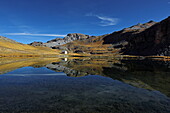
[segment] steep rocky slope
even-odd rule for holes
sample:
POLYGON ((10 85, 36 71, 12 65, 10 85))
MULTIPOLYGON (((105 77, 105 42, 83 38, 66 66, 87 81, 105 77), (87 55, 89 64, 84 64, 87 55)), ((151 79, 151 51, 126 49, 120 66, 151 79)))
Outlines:
POLYGON ((168 17, 168 18, 162 21, 157 23, 152 21, 149 22, 144 24, 139 24, 122 30, 117 32, 115 32, 103 38, 104 42, 103 44, 114 44, 112 45, 116 48, 121 48, 121 52, 127 55, 137 55, 146 56, 150 55, 163 56, 170 56, 170 17, 168 17))
POLYGON ((39 42, 35 42, 29 45, 38 46, 45 46, 50 47, 54 49, 67 50, 74 53, 81 53, 106 55, 117 54, 133 55, 146 56, 170 56, 170 17, 168 17, 168 18, 160 22, 149 21, 149 22, 142 24, 138 24, 122 30, 114 32, 113 33, 100 36, 91 36, 77 33, 69 34, 65 37, 62 39, 63 38, 58 38, 51 40, 46 43, 39 42))
POLYGON ((129 41, 129 43, 126 48, 124 54, 141 55, 151 55, 166 56, 170 56, 170 17, 168 17, 168 18, 158 23, 146 30, 133 36, 132 37, 129 41))
MULTIPOLYGON (((101 36, 92 36, 87 39, 83 41, 74 41, 70 43, 65 44, 64 46, 68 48, 74 52, 84 52, 92 54, 101 54, 105 55, 112 54, 124 54, 122 53, 131 54, 127 51, 129 50, 129 45, 131 40, 135 40, 134 39, 133 37, 147 30, 153 26, 157 24, 157 22, 151 21, 148 22, 143 24, 139 24, 132 26, 128 28, 122 29, 124 30, 114 32, 110 34, 108 34, 101 36)), ((142 55, 140 54, 136 54, 132 53, 132 55, 142 55)), ((138 38, 137 36, 136 38, 138 38)))
POLYGON ((123 30, 114 32, 111 34, 103 38, 104 42, 103 44, 115 44, 120 43, 124 41, 128 41, 132 36, 133 35, 134 35, 146 30, 147 29, 156 24, 157 23, 153 21, 149 21, 149 22, 143 24, 139 24, 132 26, 128 28, 124 28, 123 30))
POLYGON ((59 45, 63 45, 70 42, 77 40, 84 40, 89 38, 91 36, 87 35, 86 35, 78 33, 71 33, 73 34, 68 34, 67 36, 62 39, 63 38, 58 38, 48 41, 46 41, 48 42, 43 44, 43 45, 49 47, 54 47, 59 45))

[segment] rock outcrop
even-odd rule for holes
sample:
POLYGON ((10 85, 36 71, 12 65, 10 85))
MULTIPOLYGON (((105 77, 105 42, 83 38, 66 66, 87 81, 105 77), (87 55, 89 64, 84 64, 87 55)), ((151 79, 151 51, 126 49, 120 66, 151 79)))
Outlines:
POLYGON ((117 32, 115 32, 103 38, 104 42, 103 44, 114 44, 112 45, 116 48, 121 48, 123 54, 130 55, 137 55, 146 56, 150 55, 165 56, 170 56, 170 17, 168 17, 168 18, 162 21, 157 23, 153 21, 143 24, 138 24, 134 26, 127 28, 117 32))
POLYGON ((43 43, 44 42, 34 42, 36 41, 33 42, 27 45, 36 46, 44 46, 43 43))
POLYGON ((62 39, 63 38, 58 38, 51 40, 46 43, 42 44, 48 47, 52 47, 51 48, 59 45, 63 45, 70 42, 77 40, 84 40, 89 38, 91 36, 87 35, 86 35, 78 33, 71 33, 73 34, 68 34, 67 36, 62 39))
POLYGON ((168 18, 160 22, 149 21, 149 22, 142 24, 138 24, 122 30, 114 32, 113 33, 100 36, 91 36, 78 33, 74 33, 70 34, 63 38, 58 38, 51 40, 46 43, 39 43, 35 42, 30 45, 37 46, 46 46, 55 49, 62 49, 60 50, 66 49, 72 52, 80 53, 97 54, 109 54, 109 55, 114 53, 119 54, 133 55, 146 56, 150 55, 163 56, 170 56, 170 17, 168 17, 168 18))
POLYGON ((131 36, 132 38, 127 42, 129 43, 125 49, 124 52, 124 54, 136 55, 140 55, 144 56, 149 55, 166 56, 170 56, 170 17, 168 17, 168 18, 156 24, 142 32, 131 36))
POLYGON ((122 42, 130 40, 134 34, 137 34, 142 32, 143 31, 144 31, 152 26, 156 24, 156 22, 152 21, 147 22, 149 23, 139 24, 135 25, 128 28, 124 28, 123 30, 114 32, 111 34, 103 38, 104 42, 103 44, 118 44, 122 42))
POLYGON ((71 33, 73 34, 68 34, 67 36, 63 38, 59 38, 53 39, 49 41, 45 42, 47 43, 39 42, 33 42, 27 45, 38 46, 44 46, 49 47, 55 49, 57 49, 64 48, 60 46, 71 42, 77 40, 85 40, 90 38, 90 36, 88 35, 77 33, 71 33))

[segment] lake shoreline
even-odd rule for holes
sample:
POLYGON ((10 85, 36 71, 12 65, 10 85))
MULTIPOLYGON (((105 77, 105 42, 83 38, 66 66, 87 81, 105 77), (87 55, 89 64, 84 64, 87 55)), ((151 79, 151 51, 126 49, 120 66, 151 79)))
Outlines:
POLYGON ((64 55, 66 54, 54 55, 56 54, 52 55, 51 54, 47 55, 49 54, 42 55, 38 55, 26 54, 22 54, 20 55, 0 55, 0 58, 5 58, 3 57, 12 58, 69 58, 73 57, 71 58, 76 57, 74 58, 79 57, 83 57, 98 58, 108 58, 123 59, 132 59, 130 60, 135 59, 139 59, 141 60, 146 59, 150 59, 164 61, 170 61, 170 56, 143 56, 127 55, 112 55, 114 56, 106 55, 90 55, 84 54, 86 55, 78 54, 72 54, 64 55))

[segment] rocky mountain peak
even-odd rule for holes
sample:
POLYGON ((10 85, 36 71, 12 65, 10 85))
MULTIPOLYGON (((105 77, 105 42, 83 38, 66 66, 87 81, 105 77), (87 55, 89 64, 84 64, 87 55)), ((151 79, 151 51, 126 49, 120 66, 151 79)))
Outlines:
POLYGON ((43 42, 37 42, 35 41, 29 44, 27 45, 38 46, 43 46, 43 42))
POLYGON ((151 20, 147 23, 157 23, 155 21, 151 20))
POLYGON ((70 33, 72 34, 68 34, 65 38, 64 36, 64 40, 69 41, 71 41, 74 40, 72 41, 77 40, 82 40, 87 39, 91 36, 87 35, 78 33, 70 33))
POLYGON ((57 39, 53 39, 49 41, 46 42, 48 43, 55 42, 63 39, 61 38, 55 38, 57 39))
POLYGON ((139 23, 136 25, 132 26, 128 28, 123 29, 123 32, 135 31, 139 32, 143 31, 148 28, 149 28, 158 22, 155 22, 151 20, 151 21, 148 22, 143 24, 139 23))
POLYGON ((89 38, 91 36, 87 35, 78 33, 71 33, 66 36, 67 37, 62 38, 58 38, 51 40, 46 43, 42 44, 45 46, 50 47, 54 47, 59 45, 63 45, 70 42, 77 40, 85 40, 89 38))

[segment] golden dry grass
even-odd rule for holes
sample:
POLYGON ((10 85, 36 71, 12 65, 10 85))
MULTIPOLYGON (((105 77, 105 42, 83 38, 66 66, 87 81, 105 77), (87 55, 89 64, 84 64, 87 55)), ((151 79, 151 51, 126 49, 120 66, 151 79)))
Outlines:
POLYGON ((7 56, 11 56, 13 57, 18 56, 22 57, 24 56, 28 57, 35 56, 35 57, 43 55, 58 55, 60 54, 60 50, 54 50, 50 48, 46 47, 35 47, 28 45, 15 42, 12 42, 4 40, 0 40, 0 57, 7 56))
POLYGON ((79 53, 78 56, 110 56, 114 57, 116 55, 120 55, 119 51, 121 50, 119 49, 117 49, 113 48, 111 44, 103 44, 103 39, 102 41, 100 37, 95 37, 97 38, 85 40, 81 41, 83 40, 79 41, 79 40, 71 42, 72 43, 68 43, 62 46, 67 46, 65 47, 70 48, 70 50, 74 51, 79 50, 85 52, 83 53, 79 53))

